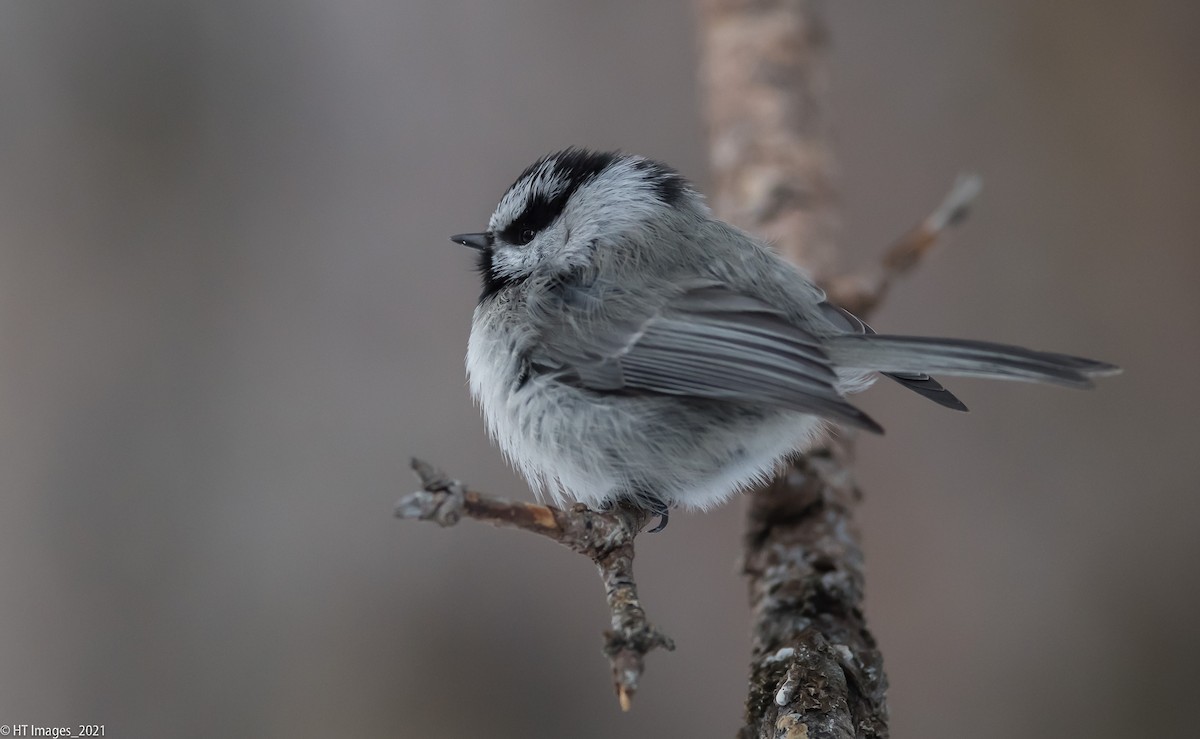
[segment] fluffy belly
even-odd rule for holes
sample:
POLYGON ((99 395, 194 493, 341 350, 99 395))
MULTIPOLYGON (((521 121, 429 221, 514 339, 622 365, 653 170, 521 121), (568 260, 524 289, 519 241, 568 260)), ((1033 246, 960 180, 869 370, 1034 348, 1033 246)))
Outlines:
POLYGON ((765 407, 663 396, 607 396, 540 378, 503 398, 481 399, 490 430, 512 464, 525 476, 537 493, 560 504, 573 499, 594 507, 623 498, 647 502, 656 500, 689 508, 710 508, 770 475, 785 456, 808 446, 823 426, 815 416, 765 407))

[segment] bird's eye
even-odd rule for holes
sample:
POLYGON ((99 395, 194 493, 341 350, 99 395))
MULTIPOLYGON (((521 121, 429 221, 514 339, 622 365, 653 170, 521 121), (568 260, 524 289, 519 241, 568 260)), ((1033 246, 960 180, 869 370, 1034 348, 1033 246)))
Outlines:
POLYGON ((525 245, 529 243, 534 239, 536 232, 532 229, 527 228, 521 231, 516 241, 516 245, 525 245))

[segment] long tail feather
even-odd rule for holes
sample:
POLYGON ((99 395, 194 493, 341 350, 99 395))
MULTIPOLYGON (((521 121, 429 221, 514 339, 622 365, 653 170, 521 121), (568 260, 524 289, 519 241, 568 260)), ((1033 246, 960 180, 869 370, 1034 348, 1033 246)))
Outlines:
POLYGON ((1121 369, 1108 363, 1062 354, 1037 351, 1015 346, 981 341, 872 334, 835 336, 827 341, 826 347, 835 366, 897 374, 940 374, 1047 383, 1079 388, 1093 387, 1091 378, 1119 373, 1121 369))

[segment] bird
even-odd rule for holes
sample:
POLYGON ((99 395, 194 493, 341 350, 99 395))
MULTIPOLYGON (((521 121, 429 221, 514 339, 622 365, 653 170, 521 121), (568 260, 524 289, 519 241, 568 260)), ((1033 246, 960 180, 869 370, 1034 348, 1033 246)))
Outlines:
POLYGON ((483 232, 456 234, 451 241, 475 249, 482 288, 473 314, 466 356, 467 381, 491 437, 540 498, 562 506, 573 501, 601 510, 630 505, 660 519, 651 532, 666 528, 672 508, 707 510, 770 478, 781 465, 837 427, 883 433, 877 422, 846 399, 883 376, 946 408, 965 412, 966 406, 931 375, 968 376, 1090 388, 1094 378, 1120 372, 1114 364, 984 341, 881 334, 830 300, 821 288, 762 241, 715 217, 693 185, 669 165, 635 154, 572 147, 543 156, 525 169, 502 195, 483 232))

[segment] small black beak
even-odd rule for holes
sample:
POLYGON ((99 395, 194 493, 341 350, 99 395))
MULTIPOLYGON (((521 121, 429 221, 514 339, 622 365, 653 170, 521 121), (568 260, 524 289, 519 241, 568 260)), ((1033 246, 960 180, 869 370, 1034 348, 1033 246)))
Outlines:
POLYGON ((491 237, 489 233, 471 233, 454 235, 450 237, 450 241, 479 250, 485 250, 491 247, 491 237))

